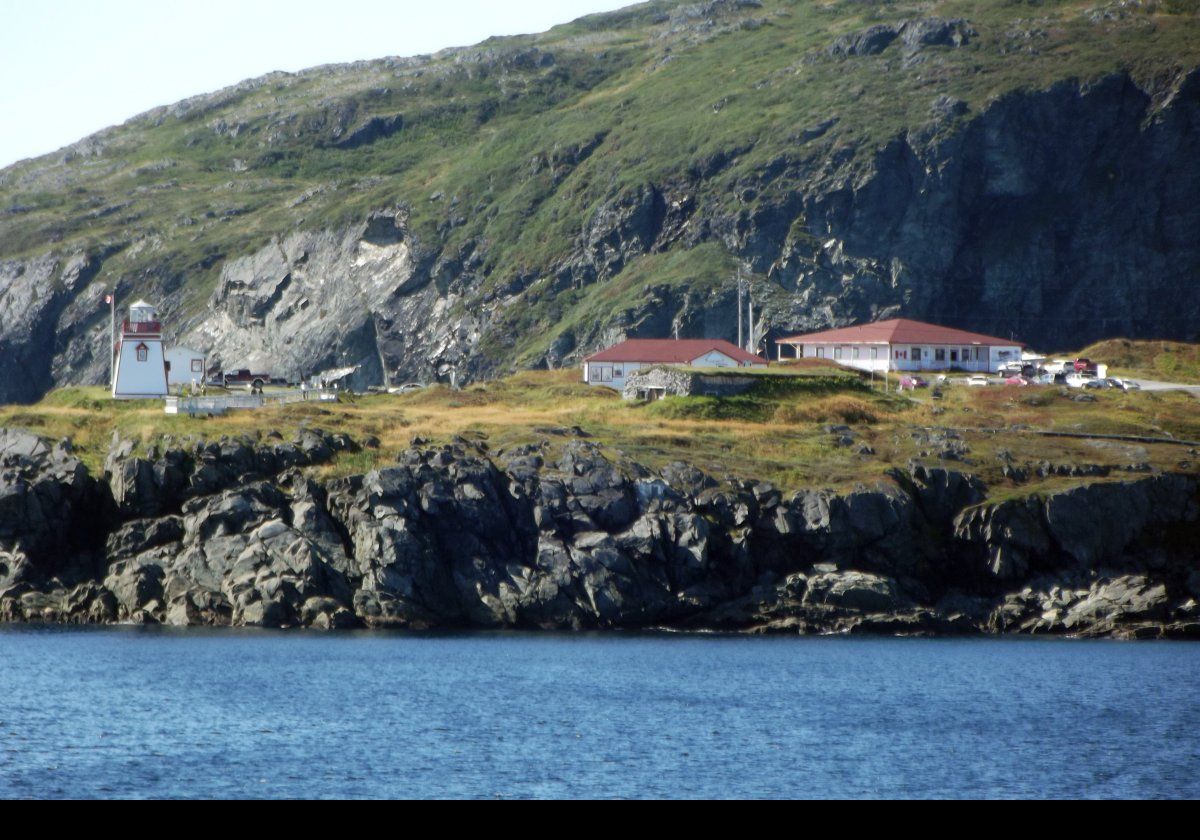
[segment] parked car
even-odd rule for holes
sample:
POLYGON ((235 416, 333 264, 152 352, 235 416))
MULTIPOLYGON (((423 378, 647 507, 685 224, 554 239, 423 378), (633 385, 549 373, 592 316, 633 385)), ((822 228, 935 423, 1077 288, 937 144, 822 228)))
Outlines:
POLYGON ((912 390, 927 387, 929 383, 919 376, 906 376, 901 378, 899 383, 901 390, 907 389, 912 390))
POLYGON ((1127 379, 1114 377, 1111 377, 1106 380, 1112 388, 1118 388, 1125 391, 1140 390, 1140 384, 1135 381, 1127 379))
POLYGON ((1084 358, 1079 358, 1073 361, 1073 369, 1078 373, 1082 373, 1095 370, 1095 365, 1090 359, 1084 358))
POLYGON ((967 378, 967 383, 969 386, 980 387, 988 386, 990 384, 990 380, 985 375, 973 375, 967 378))
POLYGON ((1114 387, 1107 379, 1091 378, 1085 380, 1083 387, 1089 389, 1109 389, 1114 387))
POLYGON ((1017 386, 1026 386, 1030 384, 1030 381, 1021 375, 1008 376, 1004 381, 1004 385, 1017 386))

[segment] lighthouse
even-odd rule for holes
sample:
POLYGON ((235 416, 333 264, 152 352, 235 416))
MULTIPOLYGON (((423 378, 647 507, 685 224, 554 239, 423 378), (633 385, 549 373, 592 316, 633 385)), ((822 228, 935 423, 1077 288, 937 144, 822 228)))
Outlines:
POLYGON ((112 386, 112 396, 116 399, 143 399, 165 397, 168 393, 167 377, 162 338, 162 329, 155 307, 144 301, 139 301, 130 306, 128 318, 122 324, 119 338, 114 349, 116 360, 112 386))

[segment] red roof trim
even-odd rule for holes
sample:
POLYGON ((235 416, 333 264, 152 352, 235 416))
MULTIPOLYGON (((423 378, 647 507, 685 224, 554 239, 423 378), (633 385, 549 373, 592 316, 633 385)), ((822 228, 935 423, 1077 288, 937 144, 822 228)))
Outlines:
POLYGON ((767 360, 743 350, 730 342, 716 339, 629 339, 585 358, 584 362, 617 362, 688 363, 713 351, 717 351, 740 363, 767 365, 767 360))
POLYGON ((1026 347, 1025 343, 908 319, 892 319, 883 321, 782 338, 777 342, 787 344, 810 343, 860 343, 974 345, 1026 347))

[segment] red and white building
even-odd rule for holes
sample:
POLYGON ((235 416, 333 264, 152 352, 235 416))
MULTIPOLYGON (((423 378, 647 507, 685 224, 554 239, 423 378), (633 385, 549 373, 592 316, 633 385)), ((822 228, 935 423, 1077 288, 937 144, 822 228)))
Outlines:
POLYGON ((975 372, 993 373, 1006 363, 1020 360, 1025 345, 1011 340, 900 318, 784 338, 778 341, 780 361, 792 358, 810 358, 827 359, 843 365, 864 370, 891 371, 961 370, 975 372), (784 347, 792 347, 790 355, 784 347))
POLYGON ((144 301, 138 301, 130 307, 128 318, 124 320, 114 351, 116 359, 112 387, 112 396, 116 399, 143 399, 165 397, 168 393, 167 375, 163 346, 162 327, 155 308, 144 301))
POLYGON ((634 371, 648 367, 668 365, 710 368, 740 368, 767 367, 767 360, 739 348, 728 341, 712 339, 629 339, 586 358, 583 363, 583 381, 592 385, 602 385, 621 390, 627 377, 634 371))

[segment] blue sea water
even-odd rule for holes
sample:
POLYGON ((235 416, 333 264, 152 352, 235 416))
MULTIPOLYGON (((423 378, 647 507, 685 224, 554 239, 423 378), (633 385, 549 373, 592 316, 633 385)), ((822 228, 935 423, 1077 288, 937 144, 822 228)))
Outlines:
POLYGON ((531 634, 416 635, 11 628, 0 630, 0 797, 1200 797, 1200 645, 1032 640, 938 640, 531 634))

